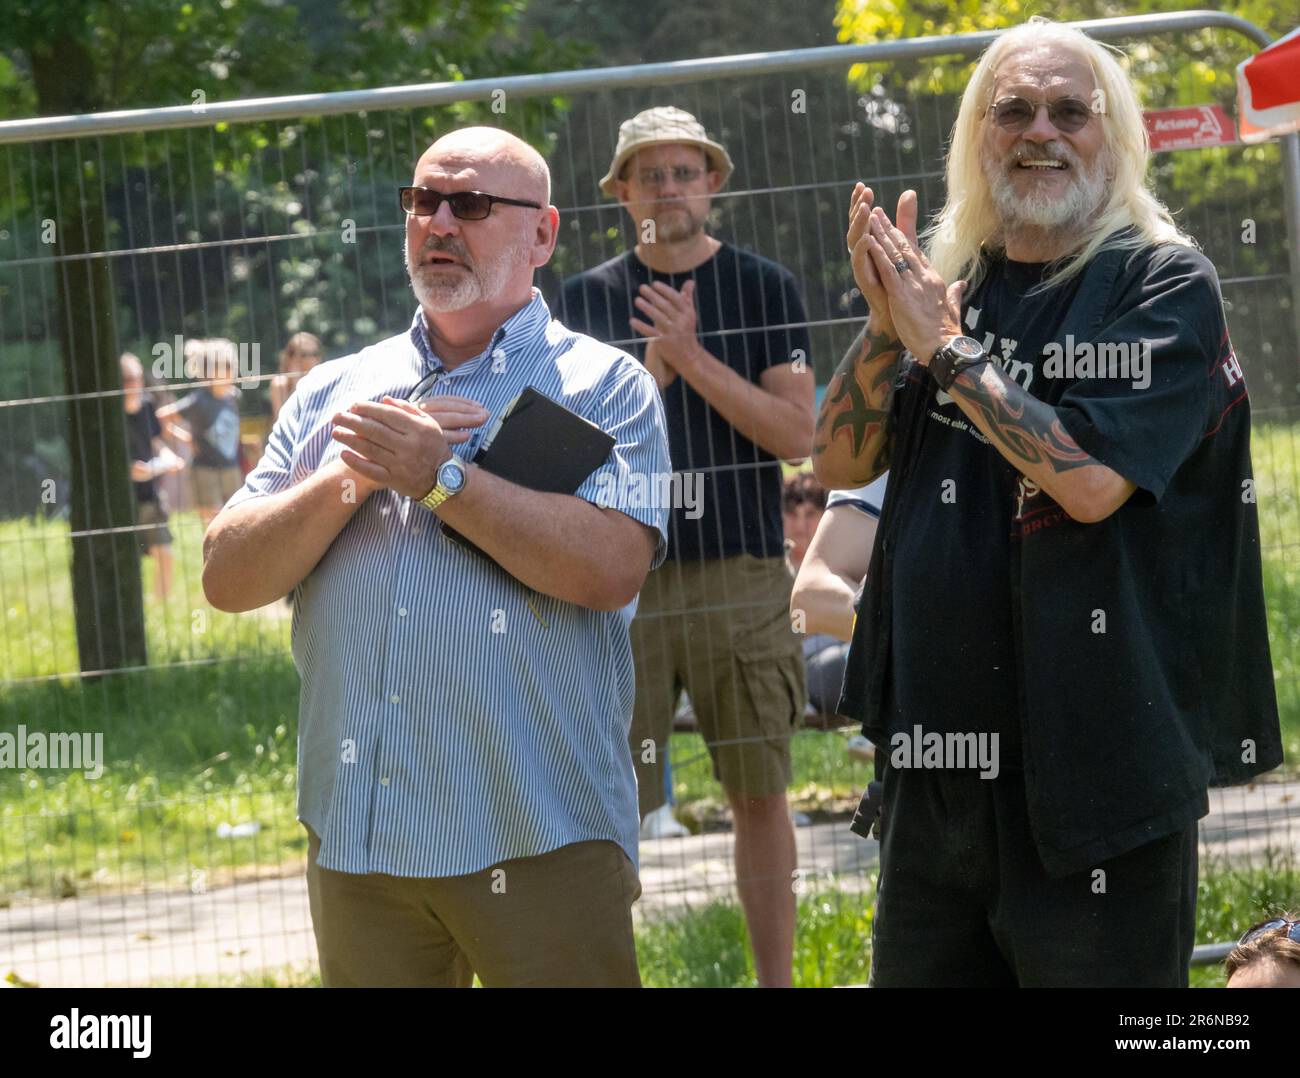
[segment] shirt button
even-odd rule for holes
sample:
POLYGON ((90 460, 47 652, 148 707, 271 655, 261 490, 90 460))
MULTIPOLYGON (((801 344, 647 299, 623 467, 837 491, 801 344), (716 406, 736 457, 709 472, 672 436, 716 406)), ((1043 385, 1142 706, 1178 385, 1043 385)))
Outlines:
POLYGON ((390 781, 389 777, 385 776, 380 778, 380 785, 384 787, 388 787, 390 785, 390 781))
POLYGON ((400 702, 400 698, 398 694, 392 694, 389 699, 392 704, 397 704, 400 702))
POLYGON ((408 613, 407 608, 403 607, 398 609, 398 615, 401 617, 406 617, 408 613))

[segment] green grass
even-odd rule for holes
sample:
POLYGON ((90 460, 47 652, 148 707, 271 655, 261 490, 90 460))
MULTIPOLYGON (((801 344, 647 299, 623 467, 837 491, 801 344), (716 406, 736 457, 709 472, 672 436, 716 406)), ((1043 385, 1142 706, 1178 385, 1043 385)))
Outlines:
MULTIPOLYGON (((27 518, 0 525, 0 682, 79 673, 70 578, 71 543, 66 522, 27 518)), ((175 565, 173 587, 165 602, 154 598, 154 560, 142 559, 148 651, 152 666, 288 654, 289 618, 283 605, 243 615, 226 614, 209 607, 201 589, 202 525, 194 512, 173 514, 170 521, 175 565)))
MULTIPOLYGON (((214 611, 204 601, 199 580, 201 531, 194 513, 172 516, 176 569, 174 591, 164 604, 152 598, 153 563, 144 562, 150 670, 84 681, 78 678, 68 565, 70 549, 66 523, 29 520, 0 524, 0 729, 103 732, 107 771, 95 782, 62 772, 0 770, 0 901, 81 893, 112 885, 183 884, 203 872, 209 885, 235 873, 267 870, 303 856, 302 828, 293 820, 298 682, 288 651, 289 622, 284 605, 238 617, 214 611), (260 822, 258 835, 233 841, 215 837, 219 823, 260 822)), ((1288 760, 1300 762, 1300 426, 1260 423, 1253 438, 1272 649, 1288 760)), ((803 732, 795 737, 793 801, 799 809, 843 811, 868 778, 868 768, 846 757, 843 732, 803 732)), ((672 747, 678 805, 705 814, 722 799, 701 740, 695 735, 674 735, 672 747)))

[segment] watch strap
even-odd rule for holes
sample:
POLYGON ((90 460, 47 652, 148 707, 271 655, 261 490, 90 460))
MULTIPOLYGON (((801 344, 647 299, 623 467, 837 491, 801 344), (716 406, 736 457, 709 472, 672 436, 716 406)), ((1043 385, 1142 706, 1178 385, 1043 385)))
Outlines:
POLYGON ((439 481, 424 497, 420 499, 420 503, 431 510, 435 510, 444 502, 453 495, 439 481))
POLYGON ((935 351, 930 362, 930 371, 942 391, 948 392, 959 375, 964 371, 982 365, 992 358, 986 351, 977 358, 969 359, 952 350, 950 342, 935 351))

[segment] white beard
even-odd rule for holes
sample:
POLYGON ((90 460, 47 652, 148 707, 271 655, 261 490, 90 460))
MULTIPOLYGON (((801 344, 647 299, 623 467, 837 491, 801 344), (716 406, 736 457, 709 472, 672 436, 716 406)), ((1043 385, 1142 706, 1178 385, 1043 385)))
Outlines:
MULTIPOLYGON (((481 301, 493 299, 503 291, 512 274, 527 257, 528 241, 522 236, 514 246, 503 249, 495 259, 483 266, 475 265, 462 245, 442 247, 462 262, 463 269, 439 270, 427 265, 413 267, 408 257, 406 240, 403 236, 403 255, 412 289, 422 308, 441 313, 461 310, 481 301)), ((421 248, 420 255, 430 248, 427 244, 421 248)))
POLYGON ((1017 191, 1008 174, 1007 163, 1025 155, 1010 154, 1005 160, 998 161, 987 146, 982 150, 981 160, 993 200, 1004 230, 1014 231, 1018 228, 1056 228, 1084 224, 1103 203, 1108 180, 1106 166, 1102 153, 1095 156, 1091 165, 1085 167, 1078 156, 1065 145, 1054 150, 1036 148, 1037 156, 1064 160, 1070 165, 1070 183, 1067 190, 1060 195, 1047 192, 1023 195, 1017 191))

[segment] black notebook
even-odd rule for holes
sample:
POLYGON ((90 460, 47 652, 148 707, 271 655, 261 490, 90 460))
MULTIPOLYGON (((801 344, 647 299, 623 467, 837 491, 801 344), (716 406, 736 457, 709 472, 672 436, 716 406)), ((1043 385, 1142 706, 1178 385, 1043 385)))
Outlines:
MULTIPOLYGON (((472 461, 484 470, 516 484, 547 493, 573 494, 592 473, 605 462, 615 443, 615 438, 589 421, 529 386, 505 409, 472 461)), ((481 549, 455 530, 443 525, 447 537, 487 557, 481 549)))

